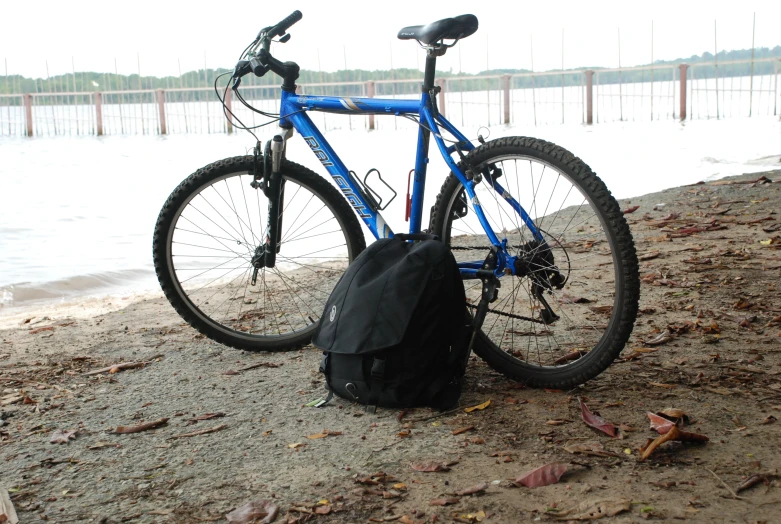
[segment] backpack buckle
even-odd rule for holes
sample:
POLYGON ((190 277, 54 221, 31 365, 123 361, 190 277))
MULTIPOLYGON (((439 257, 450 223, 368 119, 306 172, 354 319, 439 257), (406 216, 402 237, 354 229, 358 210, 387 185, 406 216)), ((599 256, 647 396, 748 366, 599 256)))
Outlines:
POLYGON ((384 379, 385 369, 385 359, 375 358, 373 361, 371 372, 371 377, 373 381, 377 380, 381 381, 384 379))

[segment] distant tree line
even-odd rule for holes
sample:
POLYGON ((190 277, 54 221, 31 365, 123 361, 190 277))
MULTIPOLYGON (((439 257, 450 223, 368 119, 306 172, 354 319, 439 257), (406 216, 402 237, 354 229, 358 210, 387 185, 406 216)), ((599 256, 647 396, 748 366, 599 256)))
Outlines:
MULTIPOLYGON (((0 94, 49 93, 144 90, 212 87, 217 76, 231 70, 219 68, 191 71, 178 76, 159 77, 90 72, 71 73, 42 79, 25 78, 19 75, 0 76, 0 94)), ((422 80, 422 72, 416 69, 402 68, 391 70, 366 70, 356 69, 325 72, 302 70, 298 83, 304 85, 304 93, 311 94, 342 96, 360 96, 366 94, 362 85, 316 87, 305 84, 344 82, 364 82, 370 80, 422 80)), ((582 70, 591 69, 597 72, 599 84, 646 82, 651 80, 651 70, 599 72, 607 67, 581 67, 559 71, 554 75, 513 78, 512 88, 577 86, 583 83, 582 70)), ((437 72, 439 78, 460 77, 450 85, 450 90, 465 91, 479 91, 501 88, 501 79, 478 78, 482 76, 524 73, 532 72, 525 69, 493 69, 474 74, 460 74, 449 71, 437 72)), ((669 61, 656 60, 654 66, 670 66, 682 63, 704 65, 736 60, 750 60, 752 50, 720 51, 716 57, 709 52, 669 61)), ((249 88, 277 88, 281 80, 269 72, 264 78, 257 78, 250 74, 242 80, 245 96, 254 99, 276 97, 271 90, 249 88)), ((377 84, 374 96, 413 94, 419 93, 419 83, 377 84)), ((215 99, 214 91, 168 93, 168 101, 203 101, 215 99)), ((748 76, 751 72, 751 63, 719 65, 718 77, 748 76)), ((754 48, 754 59, 781 58, 781 45, 773 48, 754 48)), ((753 75, 774 74, 776 65, 772 61, 754 63, 753 75)), ((716 74, 716 67, 696 67, 696 78, 713 78, 716 74)), ((126 94, 110 101, 126 103, 152 99, 126 94)), ((654 81, 672 78, 668 71, 654 71, 654 81)), ((221 93, 228 79, 227 74, 219 82, 221 93)))

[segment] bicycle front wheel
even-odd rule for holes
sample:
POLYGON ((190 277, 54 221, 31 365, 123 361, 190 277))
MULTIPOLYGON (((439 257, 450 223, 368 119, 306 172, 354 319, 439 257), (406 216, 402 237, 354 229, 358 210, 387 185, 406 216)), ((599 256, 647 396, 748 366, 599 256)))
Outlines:
MULTIPOLYGON (((506 239, 509 254, 518 257, 517 276, 502 276, 498 299, 489 305, 489 310, 475 344, 474 351, 493 368, 511 378, 533 386, 565 389, 587 381, 605 370, 619 354, 629 337, 637 314, 639 294, 638 263, 631 233, 617 203, 600 179, 581 160, 562 148, 541 140, 522 137, 511 137, 491 141, 471 152, 467 159, 484 177, 475 188, 479 203, 491 228, 500 240, 506 239), (527 224, 508 201, 510 195, 521 205, 544 240, 535 239, 527 224)), ((432 210, 431 230, 451 246, 457 261, 483 262, 491 243, 461 185, 452 173, 446 180, 432 210)), ((480 280, 466 280, 467 300, 473 308, 481 299, 482 288, 480 280)))
POLYGON ((341 194, 322 177, 295 163, 284 161, 281 167, 284 182, 279 249, 274 268, 255 267, 252 261, 264 244, 267 234, 268 200, 253 175, 253 156, 243 156, 218 161, 199 170, 181 183, 166 201, 156 223, 154 238, 154 263, 159 282, 166 296, 178 313, 197 330, 216 341, 241 349, 272 351, 291 350, 309 343, 330 293, 348 265, 365 247, 365 240, 355 215, 341 194))

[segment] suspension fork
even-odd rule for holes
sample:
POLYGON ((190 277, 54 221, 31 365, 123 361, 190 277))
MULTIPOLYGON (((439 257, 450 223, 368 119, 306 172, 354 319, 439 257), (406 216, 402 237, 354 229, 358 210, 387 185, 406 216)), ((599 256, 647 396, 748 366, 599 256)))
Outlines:
POLYGON ((255 285, 258 270, 263 267, 274 268, 276 261, 276 255, 280 252, 284 199, 284 190, 285 182, 281 172, 281 163, 285 157, 286 141, 293 135, 293 129, 280 128, 278 132, 272 139, 268 141, 264 152, 263 173, 264 181, 262 185, 262 189, 268 200, 268 206, 267 229, 264 243, 256 248, 252 261, 254 268, 252 284, 255 285))

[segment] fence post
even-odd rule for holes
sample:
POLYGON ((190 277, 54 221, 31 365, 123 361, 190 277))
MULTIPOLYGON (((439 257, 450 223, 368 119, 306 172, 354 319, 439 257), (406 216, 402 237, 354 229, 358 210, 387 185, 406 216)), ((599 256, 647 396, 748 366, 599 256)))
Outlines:
POLYGON ((27 132, 27 136, 33 136, 33 131, 32 108, 32 99, 31 94, 27 93, 23 95, 23 99, 25 108, 25 115, 27 132))
POLYGON ((680 120, 683 121, 686 119, 687 115, 687 71, 689 66, 686 64, 680 64, 679 66, 680 100, 680 107, 679 112, 680 120))
POLYGON ((96 121, 96 128, 97 136, 102 136, 104 133, 103 125, 102 104, 102 92, 94 92, 95 101, 96 121))
POLYGON ((441 115, 446 117, 445 103, 446 79, 441 78, 436 81, 438 86, 440 87, 440 91, 438 97, 438 110, 441 115))
MULTIPOLYGON (((366 90, 368 98, 374 98, 375 94, 375 81, 366 81, 366 90)), ((370 113, 369 118, 369 129, 374 131, 375 127, 375 115, 370 113)))
POLYGON ((165 112, 165 95, 164 90, 158 88, 157 93, 157 98, 159 113, 160 134, 163 135, 167 134, 165 112))
POLYGON ((594 70, 586 70, 584 72, 586 76, 586 122, 589 126, 593 124, 593 80, 594 70))
POLYGON ((225 104, 227 116, 226 121, 227 119, 227 133, 230 134, 233 132, 232 113, 232 89, 228 89, 225 94, 224 102, 225 104))
POLYGON ((504 124, 510 124, 510 91, 511 75, 506 74, 501 78, 503 78, 504 110, 504 124))

